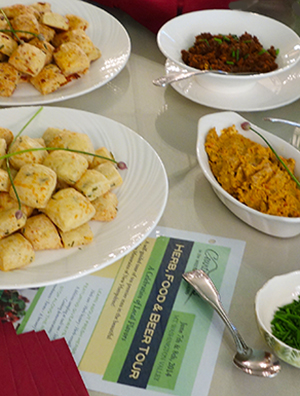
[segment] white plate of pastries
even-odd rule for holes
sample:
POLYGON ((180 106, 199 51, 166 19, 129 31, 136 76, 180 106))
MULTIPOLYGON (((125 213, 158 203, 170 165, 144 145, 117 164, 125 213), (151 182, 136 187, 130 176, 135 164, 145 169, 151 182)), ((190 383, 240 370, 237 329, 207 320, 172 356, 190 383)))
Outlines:
POLYGON ((119 123, 99 115, 68 108, 27 106, 0 110, 0 162, 0 264, 1 270, 0 289, 39 287, 77 278, 99 270, 121 258, 135 248, 147 237, 157 224, 164 211, 168 194, 168 183, 165 169, 162 162, 152 147, 141 137, 133 131, 119 123), (109 157, 127 167, 117 167, 115 162, 105 161, 101 158, 76 152, 76 150, 109 157), (9 172, 4 158, 5 153, 19 153, 10 157, 10 172, 14 183, 9 183, 7 176, 9 172), (20 212, 13 185, 22 204, 20 212), (26 128, 18 133, 29 122, 26 128))
POLYGON ((115 18, 105 11, 95 6, 79 0, 51 0, 47 2, 35 2, 28 0, 24 0, 20 3, 11 3, 4 0, 0 0, 1 13, 0 18, 0 106, 17 106, 53 103, 80 96, 104 85, 113 79, 125 66, 130 56, 131 46, 128 34, 122 25, 115 18))

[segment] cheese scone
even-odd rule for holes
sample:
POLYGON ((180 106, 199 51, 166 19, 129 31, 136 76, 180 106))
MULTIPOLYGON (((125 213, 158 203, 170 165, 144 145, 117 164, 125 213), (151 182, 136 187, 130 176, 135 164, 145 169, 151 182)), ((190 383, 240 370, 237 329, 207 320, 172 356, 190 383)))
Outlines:
MULTIPOLYGON (((7 144, 5 139, 1 137, 1 133, 0 136, 0 157, 6 154, 7 144)), ((0 166, 1 166, 5 159, 3 158, 1 159, 0 160, 0 166)))
POLYGON ((101 52, 95 50, 95 46, 91 39, 84 30, 80 29, 74 29, 76 30, 71 30, 56 35, 52 41, 52 42, 55 47, 59 47, 62 43, 72 42, 76 44, 85 52, 91 62, 92 61, 97 59, 101 57, 101 52))
POLYGON ((13 132, 9 129, 8 128, 0 127, 0 138, 4 139, 6 142, 7 146, 9 146, 13 140, 14 138, 13 132))
POLYGON ((110 184, 110 188, 113 189, 120 186, 123 182, 123 180, 120 174, 115 165, 111 162, 106 162, 101 164, 94 168, 96 170, 103 174, 109 180, 110 184))
POLYGON ((13 66, 19 71, 23 73, 27 74, 31 76, 35 76, 41 71, 45 64, 46 58, 45 53, 38 48, 28 43, 23 44, 18 46, 14 51, 9 58, 8 62, 13 66))
POLYGON ((69 23, 69 30, 79 29, 86 30, 89 26, 89 22, 87 21, 83 18, 79 16, 72 14, 67 14, 64 16, 68 19, 69 23))
POLYGON ((34 33, 36 35, 40 34, 39 29, 39 25, 38 21, 34 15, 26 14, 22 14, 17 16, 11 20, 11 24, 14 30, 17 31, 16 34, 21 40, 27 40, 25 41, 32 39, 34 33))
MULTIPOLYGON (((66 130, 62 130, 60 133, 55 135, 52 140, 48 139, 47 147, 67 148, 75 150, 78 150, 89 153, 94 154, 94 148, 91 140, 88 135, 84 134, 85 133, 74 132, 66 130)), ((93 156, 85 154, 79 154, 84 156, 87 160, 90 165, 93 160, 93 156)))
POLYGON ((47 65, 51 63, 53 59, 53 56, 54 46, 47 41, 43 40, 43 41, 36 37, 35 37, 29 41, 29 44, 33 45, 40 49, 43 53, 44 52, 46 56, 45 61, 45 65, 47 65))
POLYGON ((58 67, 54 64, 47 64, 41 71, 38 75, 29 79, 29 81, 38 91, 44 95, 46 95, 55 91, 68 82, 66 78, 58 67))
POLYGON ((97 156, 95 156, 90 166, 92 168, 94 168, 101 164, 105 162, 110 162, 109 159, 113 159, 113 156, 111 152, 105 147, 99 147, 99 148, 95 150, 95 154, 96 154, 105 158, 95 157, 97 156))
POLYGON ((47 2, 37 2, 33 3, 29 6, 31 7, 38 11, 39 13, 43 13, 51 11, 51 4, 47 2))
MULTIPOLYGON (((14 184, 21 202, 31 207, 40 209, 46 206, 55 189, 57 178, 56 173, 52 169, 40 164, 26 164, 20 168, 14 179, 14 184)), ((9 193, 15 200, 16 198, 15 193, 11 185, 9 193)))
POLYGON ((27 218, 27 216, 22 211, 22 216, 19 218, 16 217, 16 208, 11 208, 0 212, 0 239, 1 239, 13 233, 18 230, 25 225, 27 218))
POLYGON ((110 190, 110 181, 102 174, 96 170, 88 169, 77 182, 74 187, 91 201, 95 200, 95 199, 104 194, 110 190))
POLYGON ((17 43, 12 37, 7 34, 3 32, 0 32, 0 52, 8 56, 12 56, 10 55, 18 48, 18 44, 17 43))
MULTIPOLYGON (((48 154, 47 150, 41 150, 37 151, 30 151, 12 156, 10 159, 10 164, 16 169, 20 169, 23 165, 28 164, 37 163, 41 164, 47 156, 48 154)), ((40 149, 44 147, 39 141, 26 135, 22 135, 17 138, 10 147, 8 153, 15 153, 19 151, 28 150, 39 148, 40 149)))
MULTIPOLYGON (((19 206, 18 202, 10 196, 8 192, 0 192, 0 212, 8 209, 15 208, 15 210, 18 210, 19 206)), ((27 216, 27 218, 31 215, 34 209, 26 205, 22 204, 21 205, 21 209, 23 213, 27 216)))
POLYGON ((53 53, 53 56, 56 64, 62 71, 66 77, 74 75, 82 76, 84 74, 88 71, 90 65, 90 61, 88 57, 84 51, 76 44, 72 42, 62 43, 53 53))
POLYGON ((87 245, 93 242, 93 233, 88 223, 84 223, 84 224, 72 230, 65 232, 60 231, 61 240, 62 238, 63 247, 67 249, 69 248, 87 245))
POLYGON ((5 170, 0 168, 0 191, 3 192, 8 192, 10 188, 11 184, 8 172, 5 170))
POLYGON ((56 33, 55 30, 50 27, 40 23, 39 25, 39 29, 40 33, 44 38, 46 42, 51 42, 53 39, 56 33))
POLYGON ((35 251, 40 250, 55 249, 59 249, 63 247, 59 234, 57 229, 50 219, 44 214, 39 214, 29 218, 26 223, 21 229, 20 231, 25 238, 30 241, 35 251))
POLYGON ((69 23, 68 19, 64 16, 55 12, 47 11, 41 15, 41 19, 40 22, 52 28, 65 31, 69 30, 69 23))
POLYGON ((35 13, 34 9, 27 5, 19 4, 12 4, 14 5, 2 7, 3 12, 4 12, 8 19, 12 19, 20 15, 35 15, 35 13))
POLYGON ((14 269, 23 267, 29 264, 34 261, 35 255, 33 248, 30 242, 19 233, 16 233, 0 240, 0 269, 3 271, 9 271, 14 269))
POLYGON ((50 151, 47 157, 44 162, 44 165, 51 168, 56 172, 58 180, 66 182, 69 185, 73 185, 81 178, 88 168, 88 162, 86 158, 79 154, 67 151, 57 150, 59 151, 50 151))
POLYGON ((95 215, 93 216, 92 220, 107 222, 111 221, 116 217, 118 210, 118 200, 116 194, 115 194, 110 191, 108 192, 102 196, 94 200, 92 203, 96 211, 95 215))
POLYGON ((45 143, 46 147, 51 147, 49 146, 50 142, 54 139, 54 137, 58 135, 62 132, 63 132, 63 129, 51 127, 48 127, 44 133, 43 133, 42 137, 45 143))
POLYGON ((13 67, 13 66, 8 63, 4 62, 5 63, 0 63, 0 96, 5 97, 10 97, 14 92, 17 87, 17 86, 20 81, 20 72, 13 67))
POLYGON ((95 213, 95 209, 89 200, 72 187, 60 190, 53 195, 46 206, 42 211, 46 214, 59 229, 64 232, 69 231, 80 226, 90 220, 95 213))

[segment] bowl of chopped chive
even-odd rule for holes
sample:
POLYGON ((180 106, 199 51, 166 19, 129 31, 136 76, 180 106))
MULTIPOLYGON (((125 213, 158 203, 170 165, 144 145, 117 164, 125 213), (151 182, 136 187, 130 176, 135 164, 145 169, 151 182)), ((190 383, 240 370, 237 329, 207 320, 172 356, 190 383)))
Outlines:
POLYGON ((300 270, 282 275, 273 277, 257 292, 255 300, 255 310, 259 331, 268 345, 278 357, 287 363, 296 367, 300 368, 300 270))
POLYGON ((159 31, 157 35, 157 43, 159 48, 164 55, 178 66, 180 71, 209 70, 213 72, 199 75, 192 77, 191 82, 196 82, 201 86, 216 91, 226 91, 231 92, 248 90, 251 85, 285 72, 294 67, 300 59, 300 38, 294 31, 284 24, 271 18, 258 14, 244 11, 219 9, 221 10, 205 10, 192 12, 180 15, 167 22, 159 31), (214 70, 220 70, 230 74, 221 74, 213 73, 214 70))

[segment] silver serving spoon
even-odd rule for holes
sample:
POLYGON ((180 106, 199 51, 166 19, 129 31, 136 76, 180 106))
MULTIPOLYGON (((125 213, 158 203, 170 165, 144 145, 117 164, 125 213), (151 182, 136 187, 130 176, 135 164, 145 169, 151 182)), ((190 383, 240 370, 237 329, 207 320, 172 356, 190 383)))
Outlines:
POLYGON ((220 70, 195 70, 197 71, 185 72, 173 72, 153 80, 153 84, 160 87, 164 87, 169 84, 175 82, 186 79, 192 77, 196 75, 204 74, 208 73, 212 74, 231 75, 240 76, 238 75, 243 75, 258 74, 256 73, 245 72, 243 73, 231 73, 220 70))
POLYGON ((300 123, 294 122, 295 121, 291 121, 284 119, 275 118, 269 117, 265 117, 264 120, 274 122, 282 123, 297 127, 300 127, 300 123))
POLYGON ((263 377, 274 377, 281 369, 279 361, 274 355, 269 352, 255 349, 248 347, 236 328, 231 322, 222 305, 220 296, 215 286, 207 274, 201 270, 195 270, 182 274, 183 278, 196 290, 198 294, 212 306, 220 316, 229 329, 234 340, 237 351, 234 357, 233 361, 236 366, 248 374, 263 377))

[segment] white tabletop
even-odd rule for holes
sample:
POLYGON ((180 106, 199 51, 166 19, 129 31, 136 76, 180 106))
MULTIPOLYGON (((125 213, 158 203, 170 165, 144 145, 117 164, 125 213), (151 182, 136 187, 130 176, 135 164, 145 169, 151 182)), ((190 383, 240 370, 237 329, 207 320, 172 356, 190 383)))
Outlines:
MULTIPOLYGON (((231 318, 249 345, 258 348, 266 347, 258 331, 254 311, 254 302, 255 294, 266 281, 273 276, 299 269, 300 265, 299 254, 300 236, 289 239, 279 239, 264 234, 248 226, 232 214, 219 200, 204 177, 198 164, 195 151, 198 119, 204 115, 218 110, 197 104, 182 96, 171 87, 159 88, 152 85, 152 80, 164 73, 165 59, 157 47, 155 35, 120 11, 115 9, 106 9, 119 19, 130 35, 132 46, 132 52, 128 63, 119 75, 105 86, 81 97, 65 101, 54 105, 85 110, 111 118, 127 126, 145 138, 159 154, 165 166, 169 181, 169 199, 164 213, 159 223, 162 226, 237 239, 247 242, 229 313, 231 318)), ((249 376, 238 370, 232 363, 234 347, 230 334, 225 330, 210 390, 209 396, 266 395, 277 395, 283 393, 291 396, 299 394, 300 384, 299 370, 282 362, 282 372, 274 379, 263 379, 249 376)), ((281 108, 260 112, 240 112, 250 121, 290 141, 294 131, 292 127, 284 127, 263 121, 264 116, 280 117, 300 122, 299 100, 281 108)), ((91 396, 101 395, 99 393, 90 391, 91 396)))

